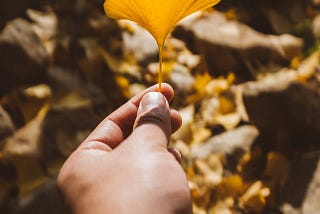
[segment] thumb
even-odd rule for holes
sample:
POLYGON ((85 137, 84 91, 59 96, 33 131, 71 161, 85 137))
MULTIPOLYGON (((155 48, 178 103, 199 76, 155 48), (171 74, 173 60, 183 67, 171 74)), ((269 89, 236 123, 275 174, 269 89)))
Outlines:
POLYGON ((146 143, 150 143, 150 142, 158 144, 162 146, 167 147, 172 131, 171 130, 171 121, 170 110, 168 102, 165 97, 161 93, 157 92, 148 92, 142 99, 139 105, 137 116, 134 126, 134 129, 132 133, 132 137, 137 137, 139 140, 139 142, 146 143))

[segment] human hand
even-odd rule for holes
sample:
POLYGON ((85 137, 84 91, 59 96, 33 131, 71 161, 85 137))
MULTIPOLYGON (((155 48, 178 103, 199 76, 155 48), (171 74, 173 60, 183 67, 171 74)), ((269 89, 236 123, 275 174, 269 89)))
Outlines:
POLYGON ((187 183, 186 175, 178 162, 180 154, 167 148, 171 134, 181 126, 181 116, 175 111, 170 109, 168 103, 173 97, 173 89, 167 84, 163 84, 162 94, 157 92, 157 86, 150 87, 130 100, 102 121, 98 126, 67 160, 60 171, 58 179, 58 186, 67 203, 75 213, 86 214, 114 213, 119 214, 123 213, 156 214, 182 213, 186 214, 192 212, 190 192, 187 183))

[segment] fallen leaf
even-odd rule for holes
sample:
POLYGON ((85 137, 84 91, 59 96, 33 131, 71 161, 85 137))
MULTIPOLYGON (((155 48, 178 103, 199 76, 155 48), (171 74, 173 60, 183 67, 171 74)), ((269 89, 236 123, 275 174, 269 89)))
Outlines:
POLYGON ((235 112, 234 112, 232 113, 231 113, 223 115, 217 115, 215 118, 217 124, 221 124, 226 130, 230 130, 234 128, 240 123, 241 119, 241 115, 239 113, 235 112))
POLYGON ((249 211, 249 213, 261 213, 265 206, 266 202, 266 196, 267 198, 270 194, 270 190, 268 188, 264 187, 261 181, 256 181, 258 182, 253 183, 248 189, 239 199, 239 203, 240 207, 244 208, 244 209, 249 211))
POLYGON ((54 103, 53 107, 56 108, 66 108, 71 109, 82 108, 91 106, 91 101, 78 93, 74 92, 72 92, 65 95, 59 100, 54 103))
POLYGON ((211 169, 209 165, 205 162, 200 160, 195 161, 195 165, 200 174, 204 175, 204 181, 208 187, 213 187, 221 183, 222 179, 223 168, 221 162, 217 161, 215 168, 215 170, 211 169))
POLYGON ((303 82, 304 82, 312 77, 317 69, 316 69, 320 62, 320 51, 317 51, 315 52, 301 62, 300 63, 297 69, 297 79, 303 82))
POLYGON ((210 80, 206 86, 205 87, 206 93, 212 95, 216 95, 229 89, 230 88, 232 83, 228 77, 227 79, 221 78, 217 78, 219 79, 214 79, 210 80))
POLYGON ((244 188, 244 184, 242 178, 238 175, 232 175, 230 176, 224 177, 222 181, 216 188, 215 197, 218 199, 224 199, 229 197, 233 197, 235 198, 239 197, 241 193, 242 193, 244 188))
POLYGON ((190 105, 178 111, 181 114, 183 123, 180 129, 172 135, 172 138, 175 140, 182 140, 185 142, 191 142, 192 138, 193 138, 192 133, 192 126, 194 122, 195 107, 194 105, 190 105))
POLYGON ((224 201, 220 201, 218 202, 213 206, 212 207, 210 210, 210 214, 232 214, 232 213, 229 206, 224 201))
POLYGON ((51 97, 52 92, 49 86, 45 84, 41 84, 39 85, 33 86, 26 89, 25 89, 24 93, 28 96, 30 97, 34 97, 40 99, 46 99, 50 97, 51 97))

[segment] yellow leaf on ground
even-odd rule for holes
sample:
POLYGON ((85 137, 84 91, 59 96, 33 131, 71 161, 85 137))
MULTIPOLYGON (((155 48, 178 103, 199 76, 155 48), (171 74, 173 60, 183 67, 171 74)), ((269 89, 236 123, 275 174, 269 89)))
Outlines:
POLYGON ((270 194, 270 190, 268 188, 264 187, 262 182, 260 181, 256 181, 258 182, 253 183, 248 189, 239 199, 239 206, 247 210, 251 213, 261 213, 265 206, 266 202, 266 196, 267 198, 270 194))
POLYGON ((216 187, 216 197, 222 199, 230 197, 239 197, 239 195, 243 192, 244 186, 244 184, 242 178, 238 175, 232 175, 227 177, 226 177, 222 180, 221 184, 216 187))
POLYGON ((234 112, 232 113, 231 113, 223 115, 217 115, 215 118, 216 122, 219 124, 223 125, 223 126, 226 130, 230 130, 234 128, 240 123, 241 119, 241 115, 239 113, 235 112, 234 112))
POLYGON ((232 214, 232 212, 228 206, 224 201, 220 201, 218 202, 211 208, 209 213, 212 214, 232 214))

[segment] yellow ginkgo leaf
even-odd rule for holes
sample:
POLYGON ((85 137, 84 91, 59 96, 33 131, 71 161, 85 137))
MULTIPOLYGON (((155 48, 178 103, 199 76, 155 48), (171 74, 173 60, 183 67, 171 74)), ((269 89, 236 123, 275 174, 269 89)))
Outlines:
POLYGON ((131 20, 139 24, 151 33, 156 40, 159 46, 163 45, 164 42, 167 36, 177 23, 183 18, 199 10, 205 9, 213 6, 221 0, 107 0, 104 4, 104 8, 107 15, 112 18, 119 19, 126 19, 131 20))
POLYGON ((106 13, 110 18, 119 19, 127 19, 136 22, 150 32, 155 39, 158 45, 159 49, 159 60, 160 66, 159 83, 161 83, 161 77, 162 51, 165 40, 168 35, 173 29, 176 24, 182 19, 187 16, 199 10, 205 9, 213 6, 221 0, 106 0, 104 4, 104 8, 106 13))

